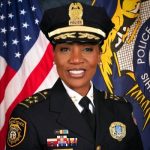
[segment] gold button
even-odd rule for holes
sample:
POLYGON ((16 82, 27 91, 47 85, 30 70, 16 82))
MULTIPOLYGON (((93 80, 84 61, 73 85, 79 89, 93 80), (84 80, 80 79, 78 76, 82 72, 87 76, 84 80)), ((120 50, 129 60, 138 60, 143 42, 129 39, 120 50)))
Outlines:
POLYGON ((96 148, 96 150, 101 150, 101 146, 99 144, 96 148))

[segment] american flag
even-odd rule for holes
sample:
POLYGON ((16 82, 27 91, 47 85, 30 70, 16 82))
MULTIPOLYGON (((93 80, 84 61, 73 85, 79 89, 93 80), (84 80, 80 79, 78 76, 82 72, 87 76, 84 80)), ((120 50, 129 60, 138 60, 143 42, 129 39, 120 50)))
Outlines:
POLYGON ((44 89, 49 88, 54 84, 58 77, 55 67, 53 64, 53 58, 52 47, 39 28, 39 24, 42 14, 38 0, 1 0, 0 3, 0 149, 4 150, 5 146, 5 138, 6 136, 8 119, 12 111, 17 104, 24 99, 29 96, 36 92, 44 89))

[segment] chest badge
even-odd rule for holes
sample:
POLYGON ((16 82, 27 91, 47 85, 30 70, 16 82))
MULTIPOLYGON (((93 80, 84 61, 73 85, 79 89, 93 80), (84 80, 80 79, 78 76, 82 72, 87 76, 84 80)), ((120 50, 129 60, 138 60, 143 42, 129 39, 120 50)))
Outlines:
POLYGON ((112 137, 113 138, 119 141, 123 141, 122 140, 126 135, 126 127, 123 123, 119 122, 115 122, 111 123, 111 124, 109 128, 110 134, 112 137))

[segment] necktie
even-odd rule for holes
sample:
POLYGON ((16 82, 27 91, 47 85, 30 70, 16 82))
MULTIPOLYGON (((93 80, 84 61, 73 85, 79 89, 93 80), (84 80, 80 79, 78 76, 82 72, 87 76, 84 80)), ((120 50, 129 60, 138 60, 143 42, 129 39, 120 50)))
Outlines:
POLYGON ((94 113, 92 114, 89 108, 89 105, 91 102, 88 97, 87 98, 86 96, 82 98, 79 103, 83 108, 83 112, 82 110, 81 114, 88 124, 91 129, 93 133, 94 136, 95 134, 95 117, 94 113))

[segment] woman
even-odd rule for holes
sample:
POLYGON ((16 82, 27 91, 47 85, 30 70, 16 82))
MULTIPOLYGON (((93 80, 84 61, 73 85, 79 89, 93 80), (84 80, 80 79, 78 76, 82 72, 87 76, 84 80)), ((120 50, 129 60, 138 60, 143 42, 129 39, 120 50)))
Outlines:
POLYGON ((101 51, 101 46, 105 38, 106 38, 113 26, 104 9, 100 7, 94 7, 76 2, 62 7, 50 9, 45 12, 40 25, 41 29, 54 47, 54 61, 59 75, 59 79, 51 89, 47 89, 36 94, 20 103, 14 110, 9 121, 9 128, 7 142, 7 150, 42 150, 46 149, 81 150, 95 150, 93 149, 101 150, 143 150, 139 132, 133 120, 132 115, 132 108, 130 104, 123 99, 107 93, 98 91, 94 86, 91 80, 95 73, 96 68, 100 61, 101 51))

